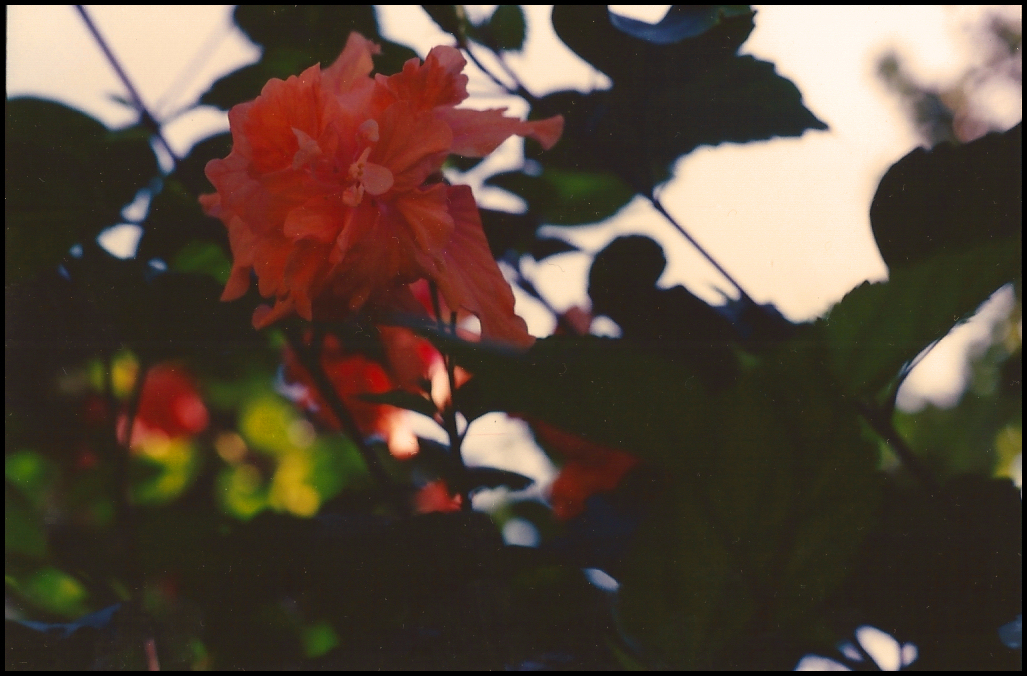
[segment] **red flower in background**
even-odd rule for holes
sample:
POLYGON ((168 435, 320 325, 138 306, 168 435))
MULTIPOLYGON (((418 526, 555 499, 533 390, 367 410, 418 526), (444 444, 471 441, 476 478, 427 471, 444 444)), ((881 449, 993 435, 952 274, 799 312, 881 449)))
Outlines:
MULTIPOLYGON (((209 423, 209 415, 193 378, 183 367, 172 364, 158 364, 147 370, 133 422, 130 446, 134 448, 152 438, 172 439, 193 436, 205 430, 209 423)), ((124 412, 119 419, 119 439, 125 444, 127 417, 124 412)))
POLYGON ((453 512, 460 511, 463 503, 463 498, 459 495, 452 495, 446 483, 440 479, 429 483, 421 487, 414 496, 413 501, 416 513, 423 514, 434 512, 453 512))
POLYGON ((305 319, 338 317, 359 309, 372 298, 407 293, 406 285, 421 278, 434 281, 449 307, 478 316, 483 336, 526 346, 532 340, 523 321, 513 313, 513 294, 491 256, 470 188, 433 182, 448 154, 483 157, 512 135, 531 136, 548 149, 562 133, 562 117, 529 123, 505 116, 502 110, 479 111, 455 107, 467 98, 464 57, 453 47, 434 47, 423 63, 412 58, 397 75, 370 77, 378 46, 353 32, 337 62, 323 72, 318 64, 287 80, 270 80, 256 100, 233 107, 229 114, 234 146, 228 158, 209 162, 206 172, 218 193, 200 198, 207 212, 222 219, 228 229, 234 260, 232 274, 221 298, 236 299, 248 290, 251 270, 256 274, 261 295, 274 299, 274 307, 262 306, 253 314, 258 329, 295 312, 305 319))
POLYGON ((596 493, 613 490, 618 485, 625 474, 639 462, 638 458, 620 450, 596 444, 537 420, 530 420, 531 425, 537 439, 546 449, 554 451, 564 458, 565 462, 552 486, 550 499, 555 516, 564 520, 570 519, 582 513, 587 499, 596 493))
MULTIPOLYGON (((361 433, 365 435, 380 434, 388 440, 396 419, 403 412, 395 407, 367 402, 359 397, 364 394, 381 394, 395 389, 395 382, 382 365, 362 354, 345 350, 338 338, 330 335, 325 337, 320 356, 321 367, 350 414, 361 433)), ((338 431, 344 427, 329 405, 294 349, 286 346, 284 354, 284 377, 293 389, 293 397, 297 404, 325 426, 338 431)))
MULTIPOLYGON (((367 402, 360 395, 381 394, 397 389, 420 393, 424 382, 433 383, 432 392, 441 406, 448 398, 448 382, 442 357, 429 342, 405 328, 384 326, 379 328, 386 363, 382 364, 359 352, 346 349, 336 336, 326 335, 321 351, 321 367, 335 391, 349 412, 361 434, 383 436, 395 456, 407 456, 417 451, 417 439, 405 421, 406 411, 392 406, 367 402)), ((284 377, 292 390, 295 402, 326 427, 339 431, 343 427, 294 349, 286 346, 284 357, 284 377)))

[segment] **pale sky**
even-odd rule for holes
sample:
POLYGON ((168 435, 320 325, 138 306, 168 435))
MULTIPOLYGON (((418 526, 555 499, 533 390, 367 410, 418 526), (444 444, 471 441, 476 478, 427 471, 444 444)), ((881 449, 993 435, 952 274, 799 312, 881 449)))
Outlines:
MULTIPOLYGON (((878 179, 890 165, 918 143, 901 105, 875 78, 875 62, 888 48, 897 51, 917 78, 939 86, 952 82, 978 57, 967 29, 981 9, 929 7, 758 7, 755 30, 742 50, 772 62, 801 89, 806 106, 831 128, 825 132, 809 132, 801 138, 700 149, 678 163, 676 177, 663 188, 662 200, 668 209, 758 301, 775 303, 787 316, 800 321, 817 317, 862 280, 882 280, 888 275, 869 230, 868 209, 878 179)), ((92 16, 156 117, 162 120, 190 105, 218 76, 258 59, 259 51, 231 24, 231 6, 124 7, 88 6, 92 16)), ((115 127, 131 123, 136 115, 110 96, 124 94, 121 86, 71 6, 8 6, 7 94, 52 97, 81 109, 115 127)), ((670 263, 660 285, 683 284, 714 303, 728 286, 643 200, 636 200, 608 222, 586 228, 552 230, 585 250, 555 257, 525 269, 556 308, 586 303, 585 280, 591 256, 619 233, 646 233, 663 243, 670 263)), ((554 36, 547 7, 527 7, 528 40, 523 54, 511 56, 509 63, 535 95, 566 88, 603 89, 608 81, 564 47, 554 36)), ((910 380, 910 402, 934 397, 933 392, 960 391, 966 345, 988 333, 987 322, 978 327, 968 326, 917 368, 910 380)), ((384 34, 424 55, 433 45, 451 42, 418 7, 387 7, 378 11, 384 34)), ((166 125, 166 135, 177 153, 184 154, 193 142, 228 127, 225 113, 203 107, 178 116, 166 125)), ((464 177, 487 206, 517 206, 518 200, 495 189, 479 189, 484 170, 464 177)), ((522 299, 519 306, 534 334, 549 333, 552 321, 522 299)), ((488 172, 518 164, 519 148, 512 142, 481 168, 488 172)), ((995 115, 1010 127, 1023 116, 1021 101, 998 103, 995 115)), ((468 103, 478 107, 509 105, 515 114, 526 111, 522 101, 483 96, 468 103)), ((616 8, 646 20, 659 20, 666 6, 616 8)), ((472 73, 471 94, 489 94, 495 87, 472 73)), ((487 16, 490 7, 471 7, 471 16, 487 16)))

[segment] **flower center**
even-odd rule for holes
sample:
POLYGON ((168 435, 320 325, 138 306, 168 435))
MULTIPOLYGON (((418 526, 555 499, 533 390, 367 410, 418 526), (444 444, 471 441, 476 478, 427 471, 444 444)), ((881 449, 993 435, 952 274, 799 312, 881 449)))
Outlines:
MULTIPOLYGON (((374 195, 380 195, 388 191, 394 183, 394 178, 392 173, 388 168, 368 161, 372 148, 369 144, 362 152, 356 161, 351 164, 347 175, 354 183, 345 189, 343 195, 343 202, 351 207, 356 207, 361 201, 365 192, 374 195)), ((357 140, 373 144, 379 140, 378 125, 374 120, 367 120, 357 129, 357 140)))

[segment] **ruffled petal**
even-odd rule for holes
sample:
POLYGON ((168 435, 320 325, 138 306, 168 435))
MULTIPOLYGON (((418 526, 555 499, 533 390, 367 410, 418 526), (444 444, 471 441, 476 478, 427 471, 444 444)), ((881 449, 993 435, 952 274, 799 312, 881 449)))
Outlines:
POLYGON ((332 65, 322 73, 324 88, 337 94, 341 94, 351 91, 357 82, 368 77, 373 69, 373 61, 372 56, 380 54, 381 48, 375 43, 356 32, 351 32, 344 48, 340 55, 332 65))
POLYGON ((452 153, 469 157, 482 157, 494 151, 500 144, 513 135, 532 138, 539 142, 545 149, 549 149, 559 138, 562 133, 564 121, 562 116, 556 116, 538 121, 524 121, 504 116, 505 109, 482 110, 445 108, 437 110, 435 114, 449 126, 453 134, 452 153))
POLYGON ((447 186, 439 183, 428 188, 407 192, 397 197, 394 204, 409 226, 421 251, 435 260, 439 260, 442 256, 446 245, 451 239, 454 229, 454 221, 449 212, 449 204, 447 186))
MULTIPOLYGON (((235 107, 229 114, 230 125, 246 138, 244 155, 252 162, 256 170, 263 173, 284 169, 292 166, 294 157, 299 149, 299 142, 293 128, 301 131, 313 139, 318 139, 322 130, 322 120, 326 99, 321 87, 321 72, 316 64, 298 76, 292 76, 286 80, 272 79, 264 87, 259 97, 251 103, 235 107)), ((233 141, 237 138, 233 130, 233 141)))
POLYGON ((411 105, 413 109, 420 112, 427 111, 440 106, 450 106, 457 105, 468 97, 467 88, 468 77, 461 72, 467 62, 457 49, 446 46, 437 46, 430 51, 423 63, 418 59, 411 59, 406 62, 401 72, 389 77, 378 75, 375 80, 380 86, 375 94, 380 105, 395 101, 403 101, 411 105))
POLYGON ((312 239, 322 242, 331 242, 336 238, 342 226, 341 212, 344 207, 328 197, 313 199, 303 205, 289 211, 285 219, 283 230, 285 237, 292 240, 312 239))
POLYGON ((448 186, 449 211, 455 223, 454 234, 445 251, 445 267, 441 274, 432 277, 450 307, 463 309, 477 316, 480 321, 482 338, 504 342, 524 349, 534 343, 534 339, 527 331, 526 323, 514 311, 515 298, 512 291, 493 258, 483 231, 476 203, 468 186, 448 186))
POLYGON ((395 179, 393 190, 399 192, 415 189, 421 185, 427 177, 440 168, 452 143, 452 133, 446 124, 428 113, 418 114, 408 103, 398 102, 389 107, 383 114, 379 122, 380 140, 374 147, 369 158, 370 162, 389 168, 395 179))

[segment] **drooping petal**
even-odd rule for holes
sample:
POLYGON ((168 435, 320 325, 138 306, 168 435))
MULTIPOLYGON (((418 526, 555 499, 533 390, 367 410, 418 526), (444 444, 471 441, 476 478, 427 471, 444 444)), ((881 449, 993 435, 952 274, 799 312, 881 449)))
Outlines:
POLYGON ((294 311, 294 304, 291 299, 287 298, 279 298, 272 307, 265 304, 259 305, 254 311, 252 318, 252 323, 255 329, 263 329, 286 317, 290 316, 294 311))
POLYGON ((440 259, 446 245, 451 239, 454 229, 454 218, 450 215, 447 185, 436 184, 426 189, 419 189, 405 193, 397 197, 394 203, 396 208, 407 222, 421 251, 435 260, 440 259))
POLYGON ((469 186, 449 186, 448 191, 450 213, 455 223, 454 234, 445 251, 445 269, 437 276, 432 277, 450 307, 463 309, 477 316, 480 321, 482 338, 501 341, 519 347, 529 347, 535 340, 527 331, 526 323, 514 311, 515 298, 512 291, 493 258, 483 231, 476 204, 469 186))
POLYGON ((504 116, 505 109, 494 109, 482 111, 470 109, 443 108, 436 111, 436 115, 448 124, 453 134, 451 152, 468 157, 482 157, 492 152, 503 142, 511 136, 516 135, 536 139, 546 150, 554 145, 562 133, 564 121, 560 115, 537 121, 524 121, 504 116))
POLYGON ((313 318, 313 301, 320 289, 321 284, 327 272, 327 265, 331 244, 309 239, 297 243, 284 271, 283 284, 288 290, 293 300, 298 314, 309 321, 313 318))
POLYGON ((229 242, 233 257, 233 266, 229 279, 221 296, 221 300, 226 301, 233 300, 242 296, 249 290, 252 268, 253 252, 256 245, 251 232, 239 218, 232 218, 228 226, 229 242))

